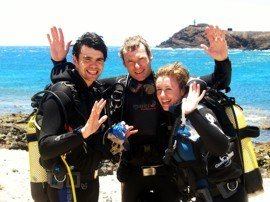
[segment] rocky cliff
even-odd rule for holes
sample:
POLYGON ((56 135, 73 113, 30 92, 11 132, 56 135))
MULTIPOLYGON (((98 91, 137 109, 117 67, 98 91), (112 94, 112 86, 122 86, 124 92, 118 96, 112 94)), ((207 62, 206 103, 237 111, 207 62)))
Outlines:
MULTIPOLYGON (((234 49, 239 49, 252 50, 256 49, 259 50, 263 50, 270 49, 270 32, 264 32, 246 31, 242 32, 234 31, 227 31, 226 36, 227 43, 229 48, 234 49)), ((171 37, 167 40, 163 42, 156 47, 162 47, 162 48, 166 47, 179 48, 199 48, 201 44, 209 44, 205 36, 204 31, 208 24, 198 24, 197 26, 191 25, 183 29, 176 33, 171 37)))

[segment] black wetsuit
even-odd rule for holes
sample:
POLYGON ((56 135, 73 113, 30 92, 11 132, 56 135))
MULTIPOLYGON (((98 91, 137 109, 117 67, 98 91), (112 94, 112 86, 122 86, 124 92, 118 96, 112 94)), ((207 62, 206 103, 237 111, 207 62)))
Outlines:
MULTIPOLYGON (((63 103, 67 114, 67 120, 65 120, 63 110, 54 96, 47 95, 49 96, 42 105, 43 115, 43 120, 39 140, 39 146, 42 164, 50 170, 54 163, 61 161, 59 158, 61 154, 66 154, 67 163, 73 167, 72 172, 80 172, 80 177, 79 188, 76 188, 77 200, 82 202, 89 201, 89 202, 98 201, 99 189, 99 182, 98 177, 95 176, 96 172, 102 159, 107 158, 109 155, 104 145, 103 147, 102 140, 104 131, 100 130, 86 139, 84 139, 80 133, 76 132, 76 129, 84 126, 89 117, 94 102, 102 97, 99 91, 99 84, 95 81, 89 88, 75 69, 72 70, 68 70, 60 74, 53 78, 54 86, 50 89, 57 94, 63 103)), ((49 201, 60 201, 59 196, 59 190, 46 185, 49 201)), ((71 63, 66 63, 69 64, 73 66, 71 63)))
MULTIPOLYGON (((167 132, 167 124, 164 120, 164 116, 155 93, 149 93, 149 86, 155 85, 154 75, 151 75, 142 82, 136 81, 130 77, 127 82, 127 87, 124 94, 123 120, 129 124, 135 126, 139 131, 137 134, 129 138, 131 147, 130 151, 123 153, 122 159, 118 171, 118 179, 123 182, 122 197, 122 201, 137 201, 138 197, 145 198, 149 198, 149 193, 153 193, 150 199, 145 199, 143 200, 166 201, 178 201, 180 196, 176 186, 172 179, 171 173, 169 168, 163 165, 163 161, 164 151, 168 144, 168 139, 165 135, 167 132), (156 174, 151 176, 143 176, 143 172, 147 169, 152 169, 151 166, 156 168, 156 174), (135 93, 136 85, 143 86, 135 93)), ((202 77, 210 86, 216 85, 219 88, 224 88, 228 86, 230 82, 231 71, 230 60, 226 60, 222 62, 216 62, 215 72, 210 75, 202 77)))
MULTIPOLYGON (((114 119, 123 120, 128 124, 133 126, 139 130, 139 132, 129 138, 130 146, 130 150, 123 153, 121 162, 117 174, 118 179, 123 182, 122 197, 122 201, 127 202, 137 201, 139 198, 143 201, 147 200, 164 201, 178 201, 180 196, 179 195, 178 189, 171 177, 171 173, 166 166, 163 165, 164 150, 168 144, 168 137, 164 137, 167 132, 167 127, 164 118, 162 110, 155 93, 155 79, 153 74, 152 74, 142 82, 135 81, 133 78, 125 77, 105 79, 100 82, 110 86, 117 82, 123 83, 126 87, 124 91, 124 100, 123 107, 117 118, 113 117, 114 119), (150 166, 155 166, 156 173, 150 173, 150 176, 143 176, 143 171, 148 171, 150 166), (145 199, 150 196, 153 199, 145 199)), ((209 86, 214 86, 220 89, 224 89, 230 84, 231 76, 231 63, 227 58, 225 61, 219 62, 216 61, 215 70, 213 74, 201 78, 207 82, 209 86)), ((60 69, 54 69, 51 74, 57 74, 60 69)))
MULTIPOLYGON (((181 149, 178 153, 173 155, 173 163, 178 169, 178 173, 177 184, 178 184, 183 196, 182 200, 187 201, 193 196, 198 196, 196 201, 207 202, 206 198, 212 198, 213 202, 222 202, 226 201, 239 202, 237 201, 243 202, 247 201, 247 195, 243 186, 243 185, 240 181, 241 170, 239 166, 237 169, 230 159, 234 159, 236 154, 231 155, 231 145, 228 137, 223 132, 214 113, 203 104, 199 104, 198 108, 188 115, 186 116, 185 133, 185 138, 178 138, 177 146, 182 145, 181 149), (196 193, 189 196, 184 190, 188 184, 190 187, 191 193, 196 193), (220 189, 218 189, 217 184, 225 191, 224 196, 229 198, 224 198, 221 194, 220 189), (213 182, 212 176, 215 176, 215 178, 225 178, 224 180, 220 179, 220 182, 213 182), (193 149, 188 148, 187 143, 193 142, 192 144, 193 149), (232 189, 228 190, 226 182, 232 189), (207 197, 203 194, 210 193, 207 197), (228 159, 224 161, 224 157, 228 157, 228 159), (192 141, 187 141, 188 139, 192 141)), ((182 127, 179 122, 179 127, 182 127)), ((169 117, 173 120, 172 116, 169 117)))

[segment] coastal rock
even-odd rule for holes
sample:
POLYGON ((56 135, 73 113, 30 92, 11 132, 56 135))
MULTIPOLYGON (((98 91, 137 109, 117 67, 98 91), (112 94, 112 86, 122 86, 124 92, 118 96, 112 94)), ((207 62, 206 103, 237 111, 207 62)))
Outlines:
MULTIPOLYGON (((270 32, 265 32, 245 31, 241 32, 237 31, 226 31, 226 37, 227 43, 229 48, 234 49, 239 49, 252 50, 256 49, 259 50, 263 50, 270 49, 270 32)), ((167 40, 163 42, 159 45, 157 47, 165 48, 169 47, 174 48, 200 48, 200 44, 204 44, 208 45, 209 44, 204 33, 204 31, 208 24, 199 24, 197 25, 190 25, 176 33, 171 37, 167 40)))
POLYGON ((11 149, 16 149, 27 150, 26 131, 26 124, 24 120, 29 116, 26 114, 10 114, 12 115, 8 115, 2 116, 0 118, 0 147, 11 149))
POLYGON ((258 162, 258 164, 262 172, 263 177, 270 177, 270 142, 266 143, 256 143, 255 146, 255 150, 258 162))

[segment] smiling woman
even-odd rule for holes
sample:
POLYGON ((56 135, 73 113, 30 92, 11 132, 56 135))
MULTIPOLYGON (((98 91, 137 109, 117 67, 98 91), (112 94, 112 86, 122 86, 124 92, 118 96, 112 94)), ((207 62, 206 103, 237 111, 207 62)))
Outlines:
POLYGON ((157 78, 156 82, 157 96, 160 103, 163 109, 163 110, 168 111, 170 106, 177 103, 182 100, 183 96, 186 92, 186 90, 185 86, 189 78, 189 74, 187 70, 180 64, 178 63, 174 63, 176 64, 171 64, 163 67, 159 69, 156 76, 157 78))

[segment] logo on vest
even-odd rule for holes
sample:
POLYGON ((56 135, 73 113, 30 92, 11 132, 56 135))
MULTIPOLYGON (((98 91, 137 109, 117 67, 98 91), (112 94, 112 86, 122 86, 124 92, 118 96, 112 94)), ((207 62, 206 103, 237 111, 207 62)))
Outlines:
POLYGON ((234 156, 234 152, 232 150, 232 152, 223 156, 219 157, 220 161, 219 163, 215 164, 215 168, 218 168, 222 166, 227 167, 230 165, 232 160, 230 159, 234 156))
POLYGON ((145 111, 154 110, 158 107, 155 106, 157 106, 156 101, 151 102, 153 103, 147 104, 133 105, 133 109, 136 110, 145 111))

